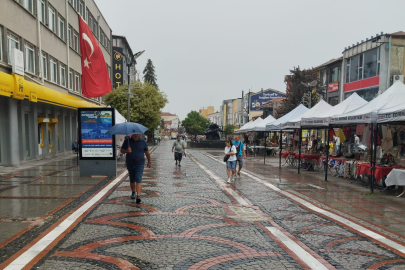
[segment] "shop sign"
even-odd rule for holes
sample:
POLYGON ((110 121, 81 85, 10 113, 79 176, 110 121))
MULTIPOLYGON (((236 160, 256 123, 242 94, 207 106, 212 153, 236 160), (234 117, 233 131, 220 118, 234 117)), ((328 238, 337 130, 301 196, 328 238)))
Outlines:
POLYGON ((106 133, 115 123, 115 115, 114 108, 79 108, 79 131, 80 155, 80 159, 94 160, 103 159, 114 159, 116 155, 114 150, 115 142, 115 138, 111 135, 106 133))
MULTIPOLYGON (((14 74, 15 85, 12 97, 16 99, 23 100, 24 100, 26 92, 24 85, 24 77, 20 76, 16 74, 14 74)), ((27 95, 28 97, 28 92, 27 95)))
POLYGON ((377 122, 382 122, 403 121, 405 118, 405 110, 403 111, 401 111, 392 113, 382 114, 378 114, 377 118, 377 122))
POLYGON ((330 83, 328 86, 328 92, 334 92, 339 90, 339 82, 332 82, 334 83, 330 83))
POLYGON ((270 90, 266 90, 268 91, 261 92, 250 96, 250 111, 260 111, 262 110, 262 106, 265 102, 281 97, 285 97, 285 94, 270 90))
POLYGON ((24 76, 24 61, 23 52, 15 48, 13 48, 11 55, 11 61, 12 69, 12 73, 18 74, 22 76, 24 76))
POLYGON ((29 101, 33 102, 37 102, 37 96, 36 92, 31 92, 33 91, 30 92, 29 101))
POLYGON ((124 68, 123 64, 123 60, 125 56, 123 54, 123 49, 118 47, 114 47, 113 50, 113 84, 114 88, 121 86, 123 83, 123 68, 124 68))
POLYGON ((8 74, 1 72, 0 73, 0 95, 2 96, 11 97, 13 91, 12 86, 13 88, 13 83, 14 77, 8 74))

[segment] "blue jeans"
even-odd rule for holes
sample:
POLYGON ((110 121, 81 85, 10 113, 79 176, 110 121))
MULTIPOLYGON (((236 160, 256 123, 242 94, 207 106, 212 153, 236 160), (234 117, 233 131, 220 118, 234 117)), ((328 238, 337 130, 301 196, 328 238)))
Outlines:
POLYGON ((235 170, 236 168, 236 160, 234 161, 227 161, 227 169, 235 170))
POLYGON ((144 169, 144 165, 134 165, 130 166, 127 166, 127 169, 129 173, 130 181, 132 183, 142 183, 142 177, 144 169))
POLYGON ((357 144, 356 146, 355 144, 354 149, 356 153, 359 152, 357 144))

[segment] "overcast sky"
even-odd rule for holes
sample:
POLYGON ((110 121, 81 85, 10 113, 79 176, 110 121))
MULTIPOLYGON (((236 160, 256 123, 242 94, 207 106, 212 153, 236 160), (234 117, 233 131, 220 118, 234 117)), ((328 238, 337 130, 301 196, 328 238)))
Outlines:
POLYGON ((212 105, 218 111, 223 99, 240 98, 242 90, 248 91, 251 87, 254 92, 269 88, 285 91, 284 77, 294 65, 306 68, 315 67, 333 58, 341 57, 343 48, 382 32, 389 33, 405 30, 405 0, 341 0, 337 1, 319 0, 306 1, 300 0, 283 1, 259 0, 95 0, 103 15, 112 29, 114 34, 126 36, 133 51, 147 50, 138 60, 137 69, 143 71, 148 57, 153 61, 160 89, 168 95, 169 102, 163 110, 177 114, 183 120, 188 112, 212 105))

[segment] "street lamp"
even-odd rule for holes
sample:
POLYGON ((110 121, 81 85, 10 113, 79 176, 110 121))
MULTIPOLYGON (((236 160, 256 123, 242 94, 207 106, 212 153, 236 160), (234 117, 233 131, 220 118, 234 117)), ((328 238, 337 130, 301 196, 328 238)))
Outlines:
POLYGON ((127 113, 127 122, 130 122, 130 94, 131 96, 130 89, 130 68, 134 62, 135 66, 137 64, 136 59, 146 51, 144 50, 132 55, 132 56, 128 54, 126 55, 126 59, 128 70, 128 94, 127 113))
POLYGON ((312 103, 312 91, 311 87, 312 87, 316 86, 318 82, 316 81, 318 80, 315 80, 309 83, 307 83, 301 82, 301 84, 302 84, 307 87, 308 87, 310 91, 309 92, 309 102, 308 106, 310 110, 312 103))

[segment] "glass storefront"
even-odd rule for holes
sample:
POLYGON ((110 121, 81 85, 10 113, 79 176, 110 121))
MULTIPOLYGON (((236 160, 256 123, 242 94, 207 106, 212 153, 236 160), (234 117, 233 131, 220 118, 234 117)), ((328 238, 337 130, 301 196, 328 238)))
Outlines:
POLYGON ((364 99, 369 102, 370 101, 378 95, 378 93, 379 87, 371 87, 373 88, 369 88, 355 91, 351 91, 349 92, 344 94, 344 99, 346 99, 356 92, 358 95, 364 99))

